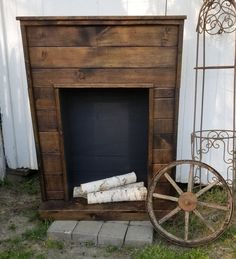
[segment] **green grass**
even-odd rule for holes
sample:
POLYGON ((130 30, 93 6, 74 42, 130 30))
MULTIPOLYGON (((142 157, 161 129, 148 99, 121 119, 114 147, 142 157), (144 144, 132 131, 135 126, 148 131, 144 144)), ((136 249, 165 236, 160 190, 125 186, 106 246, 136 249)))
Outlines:
POLYGON ((34 195, 39 193, 40 191, 38 175, 34 176, 31 176, 25 181, 21 183, 21 189, 25 192, 30 195, 34 195))
POLYGON ((1 252, 0 255, 0 259, 28 259, 32 258, 33 254, 34 254, 33 251, 26 249, 21 248, 16 250, 11 249, 6 251, 1 252))
POLYGON ((8 227, 9 230, 14 231, 16 230, 16 225, 13 223, 11 223, 8 227))
POLYGON ((4 180, 0 180, 0 187, 9 187, 13 185, 12 182, 11 182, 7 179, 5 178, 4 180))
POLYGON ((64 243, 60 241, 55 240, 51 240, 49 239, 45 241, 45 247, 49 249, 57 249, 62 250, 64 247, 64 243))
POLYGON ((37 225, 32 229, 26 231, 22 234, 22 238, 25 240, 35 240, 35 241, 39 240, 43 240, 45 239, 47 230, 51 222, 46 220, 44 221, 39 221, 37 225))
POLYGON ((157 244, 159 245, 149 246, 143 249, 137 251, 133 256, 134 259, 208 259, 209 257, 205 251, 201 249, 197 249, 181 250, 174 249, 168 246, 165 246, 161 244, 157 244))
POLYGON ((116 252, 119 248, 116 246, 114 246, 110 245, 106 247, 106 252, 108 253, 112 253, 116 252))

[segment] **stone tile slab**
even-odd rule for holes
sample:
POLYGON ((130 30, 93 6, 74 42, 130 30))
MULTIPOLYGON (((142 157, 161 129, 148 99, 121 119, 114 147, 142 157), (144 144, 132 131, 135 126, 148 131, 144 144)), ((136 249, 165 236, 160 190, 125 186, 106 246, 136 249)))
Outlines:
POLYGON ((128 225, 127 223, 121 223, 118 221, 116 222, 106 222, 103 224, 101 229, 98 235, 98 244, 101 245, 111 245, 115 246, 120 247, 123 245, 124 239, 127 231, 128 225))
POLYGON ((47 234, 48 238, 53 239, 64 241, 68 241, 70 242, 72 238, 72 233, 78 222, 76 221, 58 220, 52 223, 47 232, 47 234))
POLYGON ((91 242, 96 245, 97 245, 98 234, 103 224, 103 221, 79 221, 74 230, 72 234, 72 241, 76 243, 80 243, 91 242))
POLYGON ((152 223, 149 221, 130 221, 130 225, 133 226, 148 226, 153 227, 152 223))
POLYGON ((138 247, 152 244, 153 240, 153 228, 149 226, 130 225, 127 232, 125 239, 124 245, 127 246, 138 247))

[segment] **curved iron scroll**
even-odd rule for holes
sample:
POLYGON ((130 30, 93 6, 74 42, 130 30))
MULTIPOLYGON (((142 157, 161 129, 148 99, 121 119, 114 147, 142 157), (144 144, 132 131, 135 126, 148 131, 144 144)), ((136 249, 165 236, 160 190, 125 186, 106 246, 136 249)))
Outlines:
POLYGON ((199 14, 197 29, 197 32, 201 33, 204 32, 209 33, 207 34, 213 35, 225 33, 231 33, 235 31, 236 29, 236 7, 235 0, 204 0, 204 2, 199 14))

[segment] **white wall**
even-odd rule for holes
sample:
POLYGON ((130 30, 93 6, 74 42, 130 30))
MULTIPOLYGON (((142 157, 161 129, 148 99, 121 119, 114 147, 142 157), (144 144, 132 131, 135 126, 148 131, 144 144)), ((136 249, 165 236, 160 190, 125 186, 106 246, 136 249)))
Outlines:
MULTIPOLYGON (((37 168, 35 149, 32 130, 27 92, 27 88, 19 24, 15 19, 16 16, 55 15, 122 15, 164 15, 166 0, 72 0, 68 1, 64 0, 0 0, 0 83, 1 87, 0 104, 3 116, 3 131, 6 159, 9 167, 13 168, 22 167, 37 168)), ((195 30, 199 10, 203 0, 167 0, 167 14, 172 15, 188 15, 185 25, 183 61, 179 119, 178 152, 178 158, 191 158, 191 152, 190 135, 192 131, 194 82, 195 50, 196 35, 195 30)), ((205 127, 215 127, 226 128, 231 120, 230 113, 230 105, 229 98, 232 92, 228 85, 226 87, 225 82, 229 82, 230 76, 224 73, 222 84, 215 82, 208 93, 209 100, 205 122, 205 127)), ((232 43, 227 51, 225 51, 222 39, 218 37, 217 41, 212 42, 216 51, 210 54, 218 63, 221 57, 225 63, 228 58, 232 56, 232 43)), ((228 43, 232 42, 232 38, 228 37, 228 43)), ((212 79, 217 77, 212 75, 212 79)))

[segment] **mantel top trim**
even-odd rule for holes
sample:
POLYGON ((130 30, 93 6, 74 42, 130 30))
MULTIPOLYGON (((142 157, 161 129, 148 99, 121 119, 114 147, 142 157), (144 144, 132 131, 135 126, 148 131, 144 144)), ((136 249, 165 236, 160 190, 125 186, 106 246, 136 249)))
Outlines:
POLYGON ((145 20, 183 20, 187 18, 185 15, 181 16, 177 15, 179 16, 20 16, 16 17, 17 20, 26 21, 59 21, 57 20, 64 21, 82 21, 87 20, 94 21, 92 20, 103 21, 126 21, 145 20))

